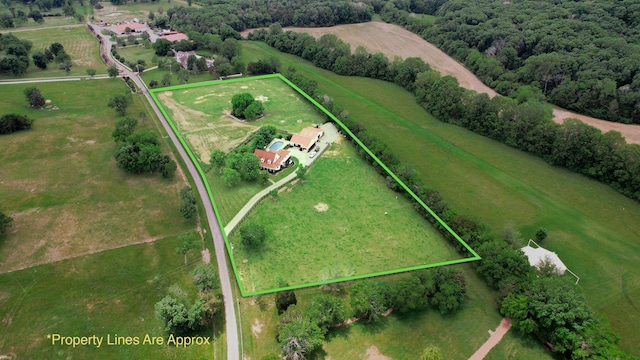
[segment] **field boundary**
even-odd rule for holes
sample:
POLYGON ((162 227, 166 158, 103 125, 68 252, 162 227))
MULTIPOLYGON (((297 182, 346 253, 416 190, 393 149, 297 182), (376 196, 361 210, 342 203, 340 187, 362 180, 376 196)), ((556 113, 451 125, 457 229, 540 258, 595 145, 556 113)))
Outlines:
POLYGON ((162 104, 155 94, 161 92, 186 89, 228 83, 277 78, 292 88, 315 106, 332 121, 340 126, 340 130, 349 135, 355 143, 359 146, 421 206, 457 241, 473 256, 460 259, 445 261, 432 264, 419 265, 403 268, 327 280, 312 282, 300 285, 290 286, 251 292, 247 292, 243 286, 238 273, 232 248, 227 237, 226 231, 222 231, 227 251, 242 297, 252 296, 288 290, 292 290, 341 282, 387 275, 423 269, 469 262, 480 260, 480 256, 431 209, 365 145, 336 117, 314 99, 282 75, 278 73, 273 74, 224 80, 219 80, 150 89, 149 93, 160 110, 167 120, 171 128, 189 155, 203 181, 214 210, 220 228, 224 229, 217 206, 203 170, 199 162, 162 104))

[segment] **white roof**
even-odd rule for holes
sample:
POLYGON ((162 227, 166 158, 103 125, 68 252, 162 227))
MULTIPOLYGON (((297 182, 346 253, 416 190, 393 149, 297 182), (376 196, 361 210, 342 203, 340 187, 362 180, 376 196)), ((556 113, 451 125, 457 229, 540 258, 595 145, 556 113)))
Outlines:
POLYGON ((567 268, 556 253, 541 247, 535 248, 530 246, 526 246, 521 249, 525 254, 528 258, 530 265, 535 267, 539 267, 544 259, 548 259, 548 261, 552 262, 560 272, 563 275, 567 268))

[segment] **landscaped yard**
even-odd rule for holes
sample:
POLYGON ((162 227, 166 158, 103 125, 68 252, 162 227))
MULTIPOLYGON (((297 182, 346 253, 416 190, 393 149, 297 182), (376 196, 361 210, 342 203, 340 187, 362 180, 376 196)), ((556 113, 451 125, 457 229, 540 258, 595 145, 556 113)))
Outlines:
MULTIPOLYGON (((130 244, 144 242, 189 231, 195 227, 194 222, 183 219, 179 211, 179 190, 186 184, 178 171, 173 181, 162 179, 159 174, 132 175, 118 169, 113 156, 116 146, 111 136, 117 116, 114 111, 106 106, 109 96, 128 91, 122 80, 107 79, 77 82, 45 83, 37 84, 44 97, 52 102, 44 109, 29 108, 22 90, 32 85, 0 85, 0 114, 13 113, 23 114, 35 119, 33 129, 0 137, 3 151, 0 160, 0 194, 2 211, 15 218, 6 240, 0 243, 0 272, 23 268, 130 244)), ((141 112, 148 118, 138 128, 155 131, 151 112, 147 113, 140 98, 136 96, 126 115, 138 117, 141 112)), ((162 146, 165 153, 169 151, 168 147, 162 146)))
POLYGON ((332 275, 341 278, 356 276, 442 262, 462 258, 427 221, 421 218, 405 197, 387 188, 384 179, 358 155, 354 146, 344 140, 333 144, 310 168, 305 181, 298 180, 282 189, 277 201, 266 198, 245 221, 264 225, 268 235, 264 246, 258 250, 245 250, 240 242, 239 232, 235 231, 230 238, 239 275, 245 292, 258 292, 276 287, 278 278, 292 286, 296 286, 333 279, 332 275))
MULTIPOLYGON (((41 29, 30 31, 16 32, 14 35, 20 39, 28 40, 33 43, 31 54, 37 51, 44 51, 44 49, 49 47, 51 43, 57 42, 63 45, 64 49, 71 57, 73 65, 68 75, 64 70, 59 70, 58 65, 54 62, 49 63, 46 70, 40 70, 30 60, 30 65, 24 77, 30 78, 37 77, 48 77, 74 75, 87 75, 86 70, 90 68, 96 70, 98 74, 102 73, 106 73, 106 66, 100 57, 98 40, 90 33, 86 26, 78 27, 67 27, 48 29, 41 29)), ((0 75, 0 79, 5 79, 14 78, 14 75, 0 75)))
MULTIPOLYGON (((458 127, 437 121, 416 104, 412 94, 391 83, 355 77, 344 77, 316 68, 311 64, 296 57, 280 53, 261 43, 245 43, 243 54, 246 60, 269 56, 276 56, 285 67, 292 66, 305 76, 318 82, 320 88, 334 98, 338 105, 348 110, 355 119, 364 123, 367 129, 388 144, 402 161, 413 164, 424 182, 442 193, 445 200, 461 213, 476 217, 489 225, 496 234, 507 224, 512 223, 522 232, 525 239, 532 237, 537 229, 543 227, 549 229, 549 236, 543 245, 559 254, 564 262, 581 277, 580 284, 590 305, 601 315, 605 315, 620 335, 622 348, 635 355, 640 355, 640 334, 637 330, 640 314, 637 309, 640 302, 640 276, 636 270, 640 257, 640 205, 606 186, 565 170, 550 166, 541 160, 458 127)), ((496 306, 489 302, 488 307, 496 306)))
MULTIPOLYGON (((83 359, 183 359, 226 358, 223 335, 219 333, 220 325, 213 341, 214 331, 204 331, 196 335, 212 337, 212 345, 180 347, 165 344, 161 346, 142 344, 145 336, 160 337, 166 342, 168 335, 163 331, 164 324, 155 317, 154 304, 167 295, 169 286, 177 283, 193 300, 196 295, 196 289, 192 282, 191 271, 200 260, 199 251, 191 251, 188 265, 184 264, 183 256, 174 253, 179 241, 174 236, 147 244, 136 245, 75 258, 0 275, 0 356, 18 359, 44 359, 48 358, 83 359), (47 334, 57 334, 65 336, 93 336, 104 337, 101 347, 52 345, 51 339, 47 339, 47 334), (112 342, 115 336, 139 338, 140 345, 108 345, 106 338, 108 334, 112 342)), ((217 321, 224 321, 222 315, 217 321)))
MULTIPOLYGON (((203 163, 208 163, 211 152, 217 148, 226 152, 238 145, 250 134, 258 130, 260 126, 272 125, 279 129, 291 132, 296 132, 310 125, 324 122, 323 118, 306 100, 278 78, 257 80, 248 80, 237 82, 220 82, 204 86, 185 89, 174 89, 156 93, 156 95, 196 157, 203 163), (231 110, 231 97, 242 92, 248 92, 257 97, 261 95, 266 97, 264 117, 254 122, 240 122, 227 115, 231 110)), ((223 224, 227 224, 247 202, 251 197, 266 186, 257 182, 249 183, 243 182, 231 188, 225 186, 218 171, 212 170, 206 174, 223 224)))

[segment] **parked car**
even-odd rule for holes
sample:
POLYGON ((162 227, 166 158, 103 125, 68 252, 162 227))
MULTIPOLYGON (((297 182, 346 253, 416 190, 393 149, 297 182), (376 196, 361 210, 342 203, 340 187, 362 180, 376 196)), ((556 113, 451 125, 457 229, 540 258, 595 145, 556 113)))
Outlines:
POLYGON ((311 153, 310 153, 309 157, 312 158, 314 158, 316 156, 317 152, 313 152, 311 153))

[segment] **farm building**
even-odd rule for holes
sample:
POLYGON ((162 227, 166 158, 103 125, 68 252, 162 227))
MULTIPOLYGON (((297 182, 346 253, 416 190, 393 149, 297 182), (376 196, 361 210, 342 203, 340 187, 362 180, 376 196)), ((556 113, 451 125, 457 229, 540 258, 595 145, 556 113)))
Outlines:
POLYGON ((140 33, 148 31, 149 29, 148 25, 134 22, 134 23, 123 24, 111 26, 111 30, 117 34, 122 35, 126 34, 126 29, 128 28, 132 31, 130 32, 140 33))
POLYGON ((260 160, 261 169, 267 170, 272 173, 279 171, 284 168, 285 168, 291 163, 289 151, 283 150, 271 151, 259 149, 255 149, 254 153, 260 160))
POLYGON ((188 36, 186 34, 174 31, 164 31, 166 32, 162 32, 158 33, 158 36, 167 40, 171 42, 176 42, 182 40, 188 40, 188 36))
POLYGON ((307 127, 302 130, 299 134, 295 134, 291 137, 290 141, 290 145, 299 147, 302 150, 308 150, 322 137, 324 133, 322 129, 317 128, 313 127, 307 127))
MULTIPOLYGON (((195 51, 191 51, 183 52, 173 50, 174 54, 174 56, 177 62, 180 63, 183 68, 187 69, 187 60, 190 55, 194 55, 198 59, 202 57, 202 56, 196 54, 195 51)), ((214 64, 214 60, 209 58, 205 58, 207 67, 208 68, 212 67, 214 64)))

